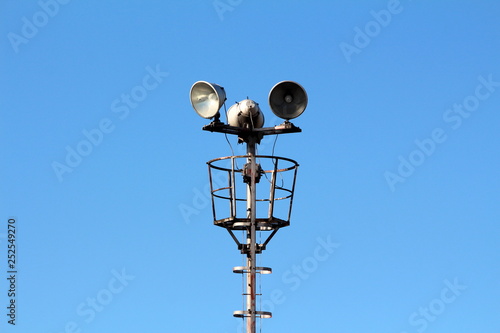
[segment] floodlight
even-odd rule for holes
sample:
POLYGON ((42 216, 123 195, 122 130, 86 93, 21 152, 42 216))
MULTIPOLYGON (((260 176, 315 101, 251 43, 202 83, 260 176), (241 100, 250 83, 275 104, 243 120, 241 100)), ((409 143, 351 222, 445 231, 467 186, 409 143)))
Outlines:
POLYGON ((258 103, 248 98, 234 104, 226 112, 226 123, 220 121, 220 110, 226 99, 226 94, 222 86, 204 81, 198 81, 191 87, 190 98, 192 106, 201 117, 213 120, 201 128, 205 131, 224 133, 227 140, 227 134, 237 135, 239 143, 246 143, 246 155, 220 157, 207 162, 209 171, 209 194, 211 198, 214 225, 224 228, 228 231, 241 253, 245 258, 245 265, 233 267, 233 272, 242 275, 243 285, 244 310, 232 312, 234 316, 245 320, 246 333, 255 333, 259 318, 272 318, 272 312, 257 310, 259 296, 257 274, 265 275, 273 273, 270 267, 257 266, 257 256, 265 250, 270 241, 280 229, 290 225, 290 220, 298 163, 291 159, 275 156, 257 155, 257 146, 265 136, 302 132, 300 128, 288 121, 299 116, 307 109, 308 97, 303 87, 292 81, 282 81, 275 85, 269 93, 269 104, 274 114, 286 120, 278 126, 264 127, 264 115, 258 103), (270 232, 264 242, 259 241, 256 232, 270 232), (218 208, 220 202, 228 204, 229 210, 218 208), (269 188, 269 193, 263 192, 257 187, 263 185, 269 188), (243 234, 240 238, 234 233, 242 230, 243 234), (269 182, 262 182, 262 175, 269 182), (224 211, 229 214, 220 216, 224 211))
POLYGON ((259 104, 252 100, 247 99, 235 104, 229 108, 227 115, 228 119, 228 124, 231 126, 246 128, 262 128, 264 124, 264 115, 260 109, 259 104))
POLYGON ((295 118, 301 115, 306 108, 308 100, 307 94, 304 88, 298 83, 291 81, 282 81, 275 85, 271 90, 269 96, 269 104, 273 113, 277 116, 283 119, 288 120, 295 118))
POLYGON ((190 95, 191 103, 196 112, 202 117, 209 119, 218 116, 219 112, 218 112, 221 107, 226 99, 226 95, 223 87, 216 84, 205 82, 207 81, 197 81, 192 87, 190 91, 190 95))

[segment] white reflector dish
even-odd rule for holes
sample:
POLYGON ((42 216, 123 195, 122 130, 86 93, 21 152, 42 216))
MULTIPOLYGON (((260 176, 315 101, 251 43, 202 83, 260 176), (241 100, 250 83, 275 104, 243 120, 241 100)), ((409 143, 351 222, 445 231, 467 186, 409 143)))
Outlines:
POLYGON ((191 103, 196 112, 202 117, 209 119, 215 117, 226 99, 226 95, 223 87, 216 84, 205 82, 207 81, 197 81, 192 87, 190 91, 190 97, 191 103))

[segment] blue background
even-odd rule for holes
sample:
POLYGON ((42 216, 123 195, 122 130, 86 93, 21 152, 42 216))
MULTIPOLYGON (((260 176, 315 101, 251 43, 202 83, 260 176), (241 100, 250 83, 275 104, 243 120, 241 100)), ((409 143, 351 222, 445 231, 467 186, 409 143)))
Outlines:
MULTIPOLYGON (((305 114, 293 121, 304 132, 279 136, 274 153, 300 162, 291 226, 278 232, 261 257, 261 265, 273 267, 273 275, 262 276, 263 310, 273 311, 273 319, 262 320, 262 332, 476 332, 500 332, 500 160, 498 146, 500 142, 500 4, 496 1, 284 1, 119 1, 1 1, 0 5, 0 133, 1 175, 0 276, 6 275, 7 218, 17 218, 17 327, 7 324, 7 279, 0 279, 0 327, 3 332, 241 332, 241 321, 232 317, 232 311, 241 310, 241 278, 230 269, 242 264, 242 257, 227 232, 212 225, 211 207, 206 194, 208 160, 233 154, 223 135, 200 130, 208 121, 197 116, 189 103, 189 90, 195 81, 204 80, 225 86, 229 105, 248 97, 260 103, 268 126, 279 124, 266 103, 269 90, 280 80, 296 80, 306 89, 310 100, 305 114), (86 153, 68 167, 68 149, 86 153), (134 92, 139 100, 127 105, 121 97, 134 92), (336 245, 329 252, 320 245, 328 240, 336 245), (459 113, 453 110, 465 103, 470 110, 459 113), (95 133, 95 143, 90 145, 85 133, 95 133), (58 163, 67 167, 62 174, 53 168, 58 163), (149 71, 160 73, 155 82, 149 71), (142 89, 145 79, 151 90, 142 89)), ((258 153, 271 155, 274 137, 264 140, 258 153)), ((236 154, 245 152, 232 135, 229 139, 236 154)))

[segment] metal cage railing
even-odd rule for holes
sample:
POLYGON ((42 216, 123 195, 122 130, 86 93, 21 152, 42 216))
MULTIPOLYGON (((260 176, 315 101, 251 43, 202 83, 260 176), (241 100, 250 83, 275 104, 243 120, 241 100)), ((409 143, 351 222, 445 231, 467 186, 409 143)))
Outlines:
MULTIPOLYGON (((298 163, 292 159, 274 156, 255 155, 258 166, 258 172, 256 176, 256 224, 257 230, 273 230, 283 227, 288 226, 290 222, 298 163), (262 185, 268 181, 269 187, 262 185)), ((209 173, 214 224, 218 226, 233 230, 245 230, 250 224, 247 202, 249 185, 247 180, 250 176, 247 166, 248 155, 240 155, 217 158, 207 162, 209 173)))

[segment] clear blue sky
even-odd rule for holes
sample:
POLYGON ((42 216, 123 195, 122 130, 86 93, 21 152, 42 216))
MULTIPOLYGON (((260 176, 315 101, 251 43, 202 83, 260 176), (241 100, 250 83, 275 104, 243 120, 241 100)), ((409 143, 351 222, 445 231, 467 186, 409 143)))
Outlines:
MULTIPOLYGON (((189 89, 195 81, 204 80, 225 86, 229 105, 248 96, 261 104, 268 126, 279 124, 266 103, 270 87, 282 80, 296 80, 308 91, 309 105, 304 114, 293 121, 304 132, 279 137, 274 153, 300 162, 291 226, 278 232, 261 257, 261 265, 273 267, 273 274, 262 277, 263 306, 275 316, 263 322, 262 332, 412 333, 416 332, 493 333, 500 332, 500 130, 500 4, 496 1, 285 1, 213 0, 199 1, 147 1, 44 0, 0 2, 0 152, 1 156, 0 227, 0 332, 54 333, 71 332, 238 332, 241 321, 232 317, 232 311, 241 310, 241 278, 230 269, 242 263, 242 257, 228 233, 212 224, 211 210, 204 193, 208 180, 206 161, 232 153, 223 135, 200 130, 208 121, 197 116, 189 103, 189 89), (12 216, 17 222, 16 328, 7 323, 7 221, 12 216)), ((258 152, 271 154, 272 139, 264 141, 258 152)), ((237 154, 244 151, 233 136, 229 138, 237 154)))

